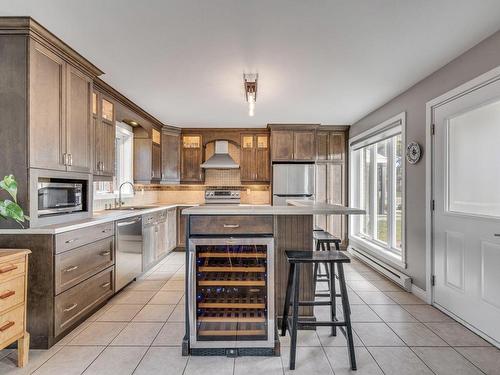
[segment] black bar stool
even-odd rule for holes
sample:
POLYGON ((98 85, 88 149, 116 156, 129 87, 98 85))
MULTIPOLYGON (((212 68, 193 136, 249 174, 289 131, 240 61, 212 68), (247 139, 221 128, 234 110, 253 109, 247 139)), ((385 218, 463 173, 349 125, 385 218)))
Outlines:
MULTIPOLYGON (((340 249, 340 239, 332 235, 328 232, 321 230, 316 230, 316 227, 313 232, 313 238, 316 243, 316 251, 330 251, 332 243, 334 245, 336 250, 339 251, 340 249)), ((314 290, 316 294, 316 286, 317 282, 328 282, 328 287, 330 293, 330 274, 335 276, 335 272, 330 270, 327 264, 324 263, 325 273, 320 273, 320 263, 314 263, 314 290)), ((322 297, 329 296, 322 293, 320 293, 315 296, 322 297)), ((332 290, 335 292, 335 289, 332 290)))
POLYGON ((350 258, 338 251, 285 251, 286 256, 290 265, 285 299, 281 330, 281 336, 285 336, 288 329, 291 337, 290 358, 290 371, 295 369, 297 337, 297 330, 301 328, 323 326, 332 327, 332 336, 336 336, 336 327, 339 327, 347 340, 349 352, 350 365, 352 370, 356 370, 356 364, 353 339, 352 329, 350 317, 350 307, 348 299, 347 288, 344 275, 343 263, 350 263, 350 258), (300 279, 300 268, 303 263, 323 263, 328 264, 332 272, 337 264, 338 279, 340 286, 340 294, 335 293, 335 277, 330 278, 330 291, 328 301, 299 301, 300 279), (298 316, 299 306, 330 306, 331 321, 317 321, 313 322, 306 320, 300 320, 298 316), (335 297, 341 297, 344 321, 338 321, 336 314, 336 301, 335 297), (290 320, 289 313, 290 304, 293 308, 290 320))

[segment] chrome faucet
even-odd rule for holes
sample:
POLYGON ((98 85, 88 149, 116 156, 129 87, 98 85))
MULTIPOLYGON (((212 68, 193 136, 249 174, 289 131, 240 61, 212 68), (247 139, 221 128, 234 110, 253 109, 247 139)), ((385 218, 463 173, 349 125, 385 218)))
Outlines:
POLYGON ((129 181, 125 181, 127 182, 124 182, 120 185, 119 190, 118 205, 117 205, 115 200, 115 207, 117 206, 121 208, 122 206, 122 187, 127 184, 130 184, 131 188, 132 186, 134 197, 135 195, 135 187, 133 183, 129 181))

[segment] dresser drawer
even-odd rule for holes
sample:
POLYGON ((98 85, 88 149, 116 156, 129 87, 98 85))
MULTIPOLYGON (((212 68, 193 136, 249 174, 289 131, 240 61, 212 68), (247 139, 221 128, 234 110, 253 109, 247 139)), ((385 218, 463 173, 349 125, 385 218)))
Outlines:
POLYGON ((55 260, 55 293, 59 294, 64 291, 104 269, 114 264, 114 258, 113 254, 114 244, 114 237, 109 237, 56 255, 55 260))
POLYGON ((26 260, 25 256, 24 256, 5 262, 0 262, 0 283, 13 277, 20 275, 24 275, 26 270, 26 260))
POLYGON ((24 331, 25 307, 24 304, 14 309, 4 313, 0 315, 0 343, 8 342, 15 337, 22 334, 24 331))
POLYGON ((17 277, 9 280, 0 284, 0 314, 6 310, 12 307, 25 301, 25 275, 21 275, 17 277))
POLYGON ((219 215, 215 216, 190 216, 190 235, 233 235, 237 234, 239 235, 246 234, 250 235, 257 234, 273 234, 273 216, 249 216, 227 215, 219 215))
POLYGON ((96 275, 72 288, 62 293, 55 297, 55 315, 54 334, 57 336, 73 324, 92 310, 96 306, 103 302, 108 298, 113 295, 113 285, 114 275, 113 266, 96 275))
POLYGON ((55 252, 56 254, 93 242, 114 235, 114 222, 110 222, 81 229, 67 232, 56 235, 55 244, 55 252))

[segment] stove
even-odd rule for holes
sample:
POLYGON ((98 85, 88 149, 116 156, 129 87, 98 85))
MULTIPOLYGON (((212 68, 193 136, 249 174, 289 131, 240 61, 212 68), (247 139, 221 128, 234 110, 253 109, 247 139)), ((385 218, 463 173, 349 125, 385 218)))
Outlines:
POLYGON ((205 204, 240 204, 240 190, 222 189, 209 189, 205 191, 205 204))

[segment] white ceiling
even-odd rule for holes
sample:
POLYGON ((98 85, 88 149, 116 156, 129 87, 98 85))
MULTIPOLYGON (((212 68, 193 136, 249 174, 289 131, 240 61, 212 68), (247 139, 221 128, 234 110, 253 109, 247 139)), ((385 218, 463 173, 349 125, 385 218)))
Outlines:
POLYGON ((103 79, 164 123, 186 127, 245 127, 264 126, 268 123, 302 123, 347 124, 354 122, 434 71, 500 28, 500 0, 350 0, 338 1, 316 0, 147 0, 76 0, 0 0, 0 15, 30 15, 106 72, 103 79), (255 118, 249 117, 244 97, 242 76, 243 72, 260 74, 255 118))

